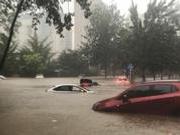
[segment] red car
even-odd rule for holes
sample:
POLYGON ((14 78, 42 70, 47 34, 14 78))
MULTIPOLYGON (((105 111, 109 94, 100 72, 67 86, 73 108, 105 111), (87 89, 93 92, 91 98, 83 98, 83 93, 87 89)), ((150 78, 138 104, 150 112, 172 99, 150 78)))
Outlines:
POLYGON ((126 86, 130 85, 130 82, 126 76, 119 76, 115 79, 115 83, 122 86, 126 86))
POLYGON ((150 82, 138 84, 134 85, 123 92, 119 95, 118 96, 103 100, 103 101, 98 102, 93 105, 92 109, 96 111, 115 111, 126 112, 139 113, 158 114, 162 114, 166 115, 171 114, 180 114, 180 81, 157 81, 153 82, 150 82))
POLYGON ((100 85, 96 82, 94 82, 90 79, 86 79, 82 78, 84 79, 80 79, 80 86, 82 87, 86 87, 84 88, 94 86, 98 86, 100 85))

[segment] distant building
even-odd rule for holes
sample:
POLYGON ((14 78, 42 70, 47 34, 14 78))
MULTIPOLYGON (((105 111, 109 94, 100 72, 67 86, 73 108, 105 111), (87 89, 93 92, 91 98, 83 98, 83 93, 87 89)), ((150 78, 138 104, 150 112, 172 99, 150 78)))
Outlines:
POLYGON ((81 8, 78 3, 74 2, 75 7, 75 11, 74 24, 74 32, 73 30, 74 38, 74 42, 73 49, 77 49, 81 46, 81 42, 84 40, 83 35, 85 35, 85 28, 88 24, 89 20, 88 22, 88 19, 84 18, 84 14, 82 10, 79 9, 81 8))
MULTIPOLYGON (((60 38, 60 37, 57 33, 56 35, 56 31, 53 26, 48 26, 50 25, 46 24, 44 20, 42 18, 40 26, 39 24, 38 27, 37 33, 40 40, 45 39, 43 38, 48 38, 48 42, 52 41, 52 49, 53 53, 54 53, 58 54, 64 50, 68 49, 72 49, 72 32, 70 31, 63 31, 65 38, 60 38)), ((32 19, 29 15, 25 15, 19 19, 22 25, 19 29, 19 33, 17 37, 21 48, 21 46, 25 46, 27 43, 28 38, 33 35, 34 31, 34 29, 32 27, 32 19)))
MULTIPOLYGON (((73 48, 76 49, 77 49, 81 46, 81 42, 85 40, 83 37, 86 33, 86 27, 89 23, 89 20, 84 17, 84 14, 79 5, 79 4, 74 1, 75 8, 75 12, 74 23, 75 24, 74 27, 74 36, 75 36, 73 48)), ((92 2, 91 9, 92 9, 97 5, 95 4, 100 4, 103 2, 100 0, 89 0, 92 2)))
MULTIPOLYGON (((64 38, 60 38, 60 37, 57 33, 56 35, 56 31, 53 26, 50 27, 49 25, 45 23, 45 19, 44 21, 42 18, 41 23, 38 27, 38 31, 37 32, 39 39, 48 38, 48 41, 52 41, 52 47, 53 53, 60 54, 63 50, 72 49, 78 49, 81 45, 81 43, 84 39, 82 35, 85 35, 85 28, 88 24, 88 19, 86 19, 84 18, 84 14, 79 5, 73 0, 74 5, 72 6, 73 10, 75 13, 75 15, 73 19, 74 26, 73 26, 71 31, 64 30, 63 32, 64 38)), ((34 32, 34 31, 31 26, 32 26, 32 19, 29 15, 25 15, 20 18, 20 22, 22 23, 22 26, 20 27, 18 36, 17 36, 19 41, 20 47, 26 45, 28 39, 30 35, 32 36, 34 32)), ((92 6, 92 8, 95 3, 98 3, 102 0, 94 0, 92 6)))

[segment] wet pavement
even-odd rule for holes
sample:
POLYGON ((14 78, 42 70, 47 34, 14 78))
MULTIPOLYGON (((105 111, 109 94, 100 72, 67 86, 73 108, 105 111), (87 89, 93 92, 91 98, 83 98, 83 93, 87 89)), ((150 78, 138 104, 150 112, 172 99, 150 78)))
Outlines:
POLYGON ((180 117, 164 116, 158 116, 134 114, 110 113, 106 113, 94 112, 91 108, 93 104, 97 101, 110 97, 114 96, 121 92, 125 88, 121 87, 115 85, 111 79, 107 80, 101 79, 96 78, 96 81, 101 84, 101 86, 90 88, 96 92, 94 94, 76 93, 48 93, 44 91, 49 88, 53 85, 64 83, 74 83, 79 84, 79 78, 59 78, 37 79, 26 79, 12 78, 5 80, 0 80, 0 135, 153 135, 180 135, 180 117))

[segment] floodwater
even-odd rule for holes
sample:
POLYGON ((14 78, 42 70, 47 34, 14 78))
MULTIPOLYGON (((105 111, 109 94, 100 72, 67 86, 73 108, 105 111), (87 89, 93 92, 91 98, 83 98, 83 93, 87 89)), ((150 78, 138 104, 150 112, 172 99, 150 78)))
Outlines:
POLYGON ((0 135, 153 135, 180 135, 180 117, 172 117, 133 114, 111 113, 106 113, 94 112, 91 108, 94 103, 105 98, 111 97, 116 95, 121 92, 124 88, 115 85, 111 79, 107 80, 101 79, 96 78, 96 81, 100 83, 101 86, 90 88, 96 92, 93 94, 76 93, 78 94, 70 93, 48 93, 44 91, 53 85, 64 83, 74 83, 79 84, 79 78, 59 78, 37 79, 26 79, 12 78, 14 79, 1 80, 0 83, 0 135))

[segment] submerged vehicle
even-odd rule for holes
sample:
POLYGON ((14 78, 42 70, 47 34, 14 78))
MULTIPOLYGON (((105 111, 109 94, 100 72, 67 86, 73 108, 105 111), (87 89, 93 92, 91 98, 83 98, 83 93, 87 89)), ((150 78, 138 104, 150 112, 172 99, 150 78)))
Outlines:
POLYGON ((131 84, 127 77, 125 76, 119 76, 115 78, 115 83, 122 86, 127 86, 131 84))
POLYGON ((98 83, 91 80, 92 79, 87 79, 84 78, 80 79, 80 86, 83 87, 88 87, 95 86, 99 86, 99 84, 98 83))
POLYGON ((115 111, 124 112, 137 113, 158 114, 162 114, 166 115, 171 114, 177 115, 180 114, 180 81, 178 80, 173 80, 171 81, 157 81, 144 83, 136 84, 132 86, 120 94, 114 97, 103 100, 98 102, 93 105, 92 109, 96 111, 115 111))
POLYGON ((73 84, 60 84, 62 85, 58 85, 51 87, 53 88, 48 89, 47 92, 77 92, 90 93, 94 93, 94 91, 90 90, 87 89, 77 85, 73 84))
POLYGON ((7 78, 2 75, 0 75, 0 80, 7 80, 5 79, 7 78))

